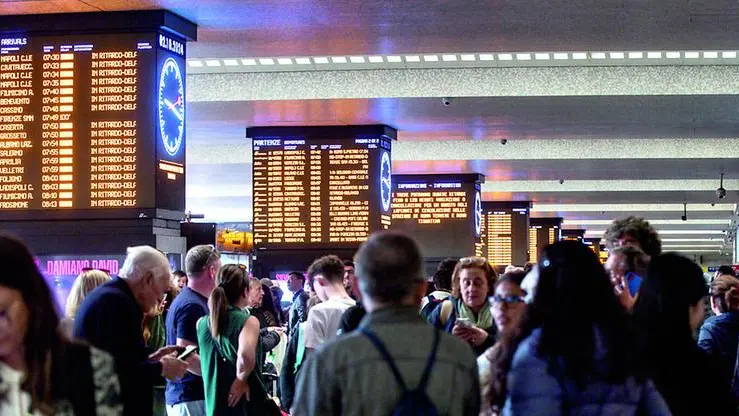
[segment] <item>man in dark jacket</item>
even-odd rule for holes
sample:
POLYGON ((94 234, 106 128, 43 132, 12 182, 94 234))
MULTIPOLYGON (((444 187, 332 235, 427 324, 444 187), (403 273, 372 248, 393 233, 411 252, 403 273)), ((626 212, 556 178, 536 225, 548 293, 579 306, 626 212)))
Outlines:
POLYGON ((298 324, 307 320, 307 303, 310 296, 304 291, 305 281, 305 275, 299 272, 290 272, 288 279, 288 290, 293 293, 292 305, 290 309, 289 317, 288 332, 291 333, 298 324))

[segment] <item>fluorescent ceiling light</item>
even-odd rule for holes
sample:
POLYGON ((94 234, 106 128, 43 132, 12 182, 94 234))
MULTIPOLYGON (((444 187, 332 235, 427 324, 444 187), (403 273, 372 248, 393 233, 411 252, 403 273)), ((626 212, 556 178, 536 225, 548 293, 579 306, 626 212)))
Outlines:
POLYGON ((534 57, 535 57, 536 60, 549 60, 550 58, 550 57, 549 53, 535 53, 534 57))
POLYGON ((714 59, 718 58, 718 52, 714 51, 706 51, 708 52, 703 52, 703 57, 707 59, 714 59))
POLYGON ((329 59, 326 57, 314 57, 313 60, 315 64, 327 64, 329 63, 329 59))
MULTIPOLYGON (((732 221, 728 219, 697 219, 685 221, 678 219, 659 219, 655 220, 649 219, 648 222, 652 225, 679 225, 683 224, 686 225, 729 225, 732 221)), ((562 225, 575 226, 609 225, 610 225, 613 220, 564 220, 562 225)))
POLYGON ((261 58, 260 57, 259 62, 261 65, 274 65, 275 63, 274 59, 270 58, 261 58))
POLYGON ((296 58, 295 61, 298 65, 310 65, 311 63, 310 58, 302 57, 300 58, 296 58))
POLYGON ((293 60, 290 58, 278 58, 278 64, 283 65, 291 65, 293 64, 293 60))
POLYGON ((519 60, 531 60, 531 54, 527 53, 517 53, 516 55, 516 59, 519 60))
POLYGON ((566 53, 554 53, 553 56, 555 60, 567 60, 568 58, 568 54, 566 53))
POLYGON ((686 59, 697 59, 700 57, 700 53, 696 51, 689 51, 684 54, 686 59))
POLYGON ((202 61, 196 60, 190 60, 189 59, 188 64, 190 67, 202 67, 203 65, 202 61))
POLYGON ((610 59, 624 59, 625 55, 623 52, 610 52, 609 55, 610 59))
POLYGON ((343 64, 347 63, 347 58, 343 56, 334 56, 336 57, 331 57, 331 59, 332 63, 337 64, 343 64))
POLYGON ((402 58, 399 56, 389 56, 388 55, 387 60, 389 63, 400 63, 402 62, 402 58))
POLYGON ((602 52, 594 52, 592 53, 591 54, 591 58, 594 59, 606 59, 606 53, 602 52))
POLYGON ((252 66, 257 65, 256 59, 248 58, 247 59, 243 59, 241 60, 241 64, 245 66, 252 66))
POLYGON ((706 242, 715 242, 713 243, 720 241, 719 239, 705 238, 675 238, 673 239, 667 238, 663 239, 661 239, 662 243, 680 243, 691 242, 695 243, 706 242))
POLYGON ((350 57, 350 63, 360 64, 365 63, 365 58, 362 56, 354 56, 350 57))
POLYGON ((727 59, 733 59, 737 58, 737 52, 735 51, 725 51, 721 53, 722 58, 727 59))
POLYGON ((384 62, 383 57, 381 56, 371 56, 368 58, 370 63, 380 63, 384 62))
POLYGON ((647 58, 650 59, 661 59, 662 57, 662 52, 657 51, 653 51, 651 52, 647 52, 647 58))
POLYGON ((442 60, 446 62, 450 62, 457 61, 457 56, 453 54, 444 54, 446 55, 442 55, 442 60))
MULTIPOLYGON (((611 211, 626 212, 655 211, 673 211, 682 212, 684 208, 682 204, 542 204, 534 203, 531 212, 567 212, 571 211, 578 212, 607 212, 611 211)), ((722 204, 688 204, 689 207, 692 212, 699 211, 733 211, 735 208, 735 204, 727 203, 722 204)))
MULTIPOLYGON (((498 60, 503 61, 509 61, 513 60, 513 56, 512 54, 504 53, 500 53, 502 54, 498 54, 498 60)), ((481 54, 481 58, 482 60, 482 56, 481 54)))
POLYGON ((234 59, 224 59, 223 62, 225 66, 238 66, 239 64, 238 60, 234 59))
POLYGON ((628 58, 631 59, 643 59, 644 55, 643 52, 629 52, 628 54, 628 58))
POLYGON ((666 52, 665 54, 666 58, 671 59, 676 59, 680 58, 680 52, 670 51, 672 52, 666 52))
POLYGON ((409 56, 405 56, 405 58, 406 62, 410 62, 415 63, 420 62, 420 57, 416 55, 411 55, 409 56))
POLYGON ((439 59, 440 58, 436 55, 424 55, 423 59, 424 59, 425 62, 437 62, 439 59))
POLYGON ((672 249, 679 249, 692 248, 696 249, 709 248, 714 248, 719 249, 723 247, 723 245, 721 244, 694 245, 690 245, 682 244, 680 245, 662 245, 663 252, 664 251, 668 251, 672 249))
POLYGON ((473 54, 462 54, 461 56, 461 60, 464 61, 475 61, 476 59, 475 55, 473 54))
POLYGON ((215 59, 209 59, 205 61, 207 67, 217 67, 221 66, 221 64, 219 60, 215 59))
POLYGON ((583 52, 576 52, 572 54, 573 59, 576 60, 586 60, 587 58, 587 53, 583 52))
POLYGON ((690 249, 677 249, 675 250, 670 250, 668 251, 687 253, 719 253, 722 251, 717 249, 711 250, 690 249))
MULTIPOLYGON (((725 231, 719 230, 657 230, 660 235, 723 235, 725 231)), ((605 233, 605 230, 586 230, 586 234, 600 236, 605 233)))

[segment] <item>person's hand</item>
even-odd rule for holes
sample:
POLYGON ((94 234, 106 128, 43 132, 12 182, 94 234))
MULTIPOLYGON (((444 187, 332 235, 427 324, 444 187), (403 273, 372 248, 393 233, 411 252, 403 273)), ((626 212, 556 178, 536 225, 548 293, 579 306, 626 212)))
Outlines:
POLYGON ((267 327, 268 331, 275 332, 281 334, 285 332, 286 328, 282 327, 267 327))
POLYGON ((488 335, 487 331, 477 327, 467 328, 467 342, 476 347, 482 345, 487 339, 489 335, 488 335))
POLYGON ((631 311, 634 305, 636 299, 631 293, 627 282, 625 276, 617 276, 612 274, 611 278, 611 282, 614 288, 614 292, 622 305, 627 311, 631 311))
POLYGON ((228 407, 234 407, 240 400, 243 396, 248 402, 250 399, 250 394, 248 382, 240 379, 236 378, 231 385, 228 397, 228 407))
POLYGON ((187 370, 189 366, 187 362, 179 359, 173 356, 165 355, 159 360, 162 365, 162 376, 171 381, 175 381, 183 377, 187 370))
POLYGON ((470 328, 456 324, 455 324, 453 328, 452 329, 452 335, 453 335, 461 339, 466 342, 471 343, 470 339, 471 335, 470 328))
POLYGON ((171 346, 166 346, 161 348, 149 356, 148 359, 154 361, 159 361, 163 357, 175 353, 180 353, 184 351, 185 347, 177 346, 173 345, 171 346))

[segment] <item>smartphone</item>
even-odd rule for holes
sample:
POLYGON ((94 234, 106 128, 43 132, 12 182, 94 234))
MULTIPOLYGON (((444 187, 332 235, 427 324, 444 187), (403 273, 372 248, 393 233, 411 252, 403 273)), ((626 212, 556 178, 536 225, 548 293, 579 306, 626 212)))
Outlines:
POLYGON ((186 347, 184 351, 178 356, 178 359, 183 360, 187 359, 190 355, 198 351, 198 347, 194 345, 191 345, 186 347))
POLYGON ((462 327, 471 328, 475 327, 475 325, 467 318, 457 318, 456 323, 458 325, 462 327))

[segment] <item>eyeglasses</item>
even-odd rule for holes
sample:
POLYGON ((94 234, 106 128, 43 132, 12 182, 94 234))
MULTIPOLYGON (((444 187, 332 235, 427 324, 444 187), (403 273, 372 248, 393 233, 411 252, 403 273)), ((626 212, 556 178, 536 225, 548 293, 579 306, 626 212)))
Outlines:
POLYGON ((498 304, 515 305, 521 303, 525 303, 525 298, 521 296, 514 296, 516 295, 506 296, 495 295, 488 298, 490 304, 498 304))

